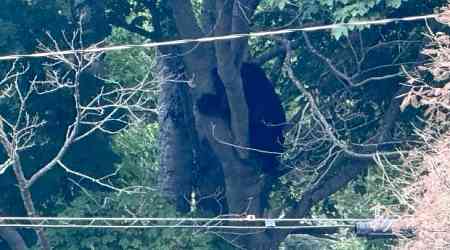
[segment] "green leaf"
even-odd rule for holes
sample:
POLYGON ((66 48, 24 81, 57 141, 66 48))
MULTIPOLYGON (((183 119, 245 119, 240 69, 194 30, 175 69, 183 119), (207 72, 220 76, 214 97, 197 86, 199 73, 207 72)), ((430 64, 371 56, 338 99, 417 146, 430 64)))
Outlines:
POLYGON ((332 35, 336 38, 334 39, 338 40, 342 37, 348 36, 349 32, 349 29, 346 27, 340 27, 336 28, 332 30, 332 35))
POLYGON ((396 8, 400 8, 400 7, 402 4, 402 0, 386 0, 386 6, 389 7, 396 8))

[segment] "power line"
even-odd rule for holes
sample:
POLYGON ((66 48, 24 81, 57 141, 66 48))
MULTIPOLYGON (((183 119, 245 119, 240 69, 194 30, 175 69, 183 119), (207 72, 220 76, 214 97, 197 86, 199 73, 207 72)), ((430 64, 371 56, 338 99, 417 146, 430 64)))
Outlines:
MULTIPOLYGON (((397 234, 393 232, 392 227, 396 220, 383 218, 370 219, 364 218, 277 218, 273 219, 263 218, 255 218, 251 215, 246 217, 233 217, 197 218, 189 217, 185 218, 169 217, 146 217, 133 218, 127 217, 123 218, 119 217, 0 217, 0 228, 8 227, 19 228, 74 229, 176 229, 213 230, 238 233, 241 232, 250 232, 247 230, 261 230, 261 232, 268 229, 273 230, 288 230, 299 233, 331 234, 338 233, 340 229, 345 229, 352 230, 358 237, 387 238, 396 237, 397 234)), ((413 228, 406 228, 399 234, 413 235, 413 228)))
POLYGON ((356 26, 379 25, 384 25, 395 22, 408 22, 420 20, 434 19, 439 17, 439 14, 428 14, 430 15, 411 16, 399 18, 390 18, 377 20, 361 21, 325 25, 308 27, 284 29, 279 30, 232 34, 228 35, 207 37, 184 39, 161 42, 156 42, 137 44, 130 44, 96 48, 91 48, 59 51, 35 53, 31 54, 17 54, 4 56, 0 56, 0 61, 7 61, 28 58, 38 58, 59 55, 65 55, 83 53, 90 53, 114 51, 136 48, 151 48, 174 45, 178 45, 192 43, 200 43, 217 41, 230 40, 249 37, 261 37, 285 34, 302 31, 309 32, 356 26))
POLYGON ((360 218, 362 219, 356 218, 285 218, 252 218, 254 217, 224 218, 219 217, 211 218, 205 218, 183 217, 0 217, 0 223, 3 221, 12 221, 10 220, 19 221, 98 221, 121 222, 131 222, 129 221, 138 222, 148 222, 152 221, 157 222, 250 222, 248 221, 257 222, 264 222, 268 220, 279 222, 297 222, 301 223, 316 222, 360 222, 371 221, 375 219, 360 218))
POLYGON ((0 217, 0 227, 39 228, 83 228, 138 229, 186 228, 197 229, 283 229, 296 230, 307 229, 354 228, 354 223, 368 223, 374 219, 361 219, 351 218, 347 219, 317 218, 256 218, 252 216, 247 217, 231 218, 227 217, 203 218, 197 218, 189 217, 185 218, 173 217, 141 217, 137 218, 131 217, 0 217), (245 223, 242 225, 224 224, 221 223, 245 223), (322 223, 332 224, 330 225, 319 225, 322 223))
POLYGON ((80 229, 84 229, 88 228, 93 229, 161 229, 166 228, 205 229, 269 229, 281 229, 298 230, 302 229, 307 230, 316 229, 345 228, 354 228, 354 225, 344 224, 336 225, 320 226, 316 225, 298 226, 282 226, 274 225, 254 226, 238 226, 216 225, 180 225, 176 224, 172 225, 108 225, 76 224, 36 224, 13 223, 9 224, 0 224, 0 228, 5 227, 28 228, 53 228, 80 229))

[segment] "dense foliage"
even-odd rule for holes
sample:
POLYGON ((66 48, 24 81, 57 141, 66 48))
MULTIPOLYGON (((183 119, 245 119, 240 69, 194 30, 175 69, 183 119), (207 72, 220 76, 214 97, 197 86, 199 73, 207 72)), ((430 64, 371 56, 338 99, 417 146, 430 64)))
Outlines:
MULTIPOLYGON (((124 216, 135 217, 175 217, 180 216, 170 204, 166 202, 157 190, 158 186, 157 180, 159 169, 158 163, 157 132, 158 127, 154 125, 137 124, 123 133, 118 135, 114 138, 113 149, 121 158, 122 162, 116 166, 120 170, 113 181, 117 186, 136 187, 143 187, 144 192, 131 194, 103 192, 97 192, 86 189, 81 190, 86 194, 78 197, 67 205, 62 198, 56 201, 58 216, 69 217, 120 217, 124 216)), ((166 250, 185 249, 213 249, 214 243, 209 236, 189 230, 173 229, 166 229, 120 229, 112 231, 108 229, 83 229, 49 230, 50 240, 55 249, 146 249, 149 245, 153 248, 166 250)))
MULTIPOLYGON (((430 19, 425 27, 424 22, 395 22, 380 26, 351 26, 330 30, 306 33, 297 32, 280 37, 250 38, 248 60, 262 66, 274 84, 288 116, 283 168, 292 170, 277 180, 269 193, 272 216, 292 215, 291 210, 311 201, 311 209, 304 210, 307 216, 334 218, 362 218, 380 215, 379 207, 389 207, 398 203, 398 196, 392 195, 395 191, 386 186, 386 176, 403 181, 401 173, 394 169, 378 167, 372 156, 374 152, 390 152, 397 149, 408 150, 416 145, 417 137, 412 131, 423 126, 421 110, 406 105, 400 110, 401 100, 397 97, 407 92, 403 85, 408 79, 404 73, 426 63, 429 58, 419 54, 428 41, 423 32, 443 29, 442 24, 430 19), (293 83, 295 79, 288 72, 287 67, 292 68, 302 88, 293 83), (285 53, 287 40, 292 53, 285 53)), ((97 179, 115 172, 105 180, 108 184, 119 187, 138 187, 141 192, 128 194, 114 191, 55 168, 30 188, 39 214, 50 216, 89 217, 147 217, 210 216, 208 205, 189 203, 191 211, 185 215, 176 210, 172 200, 167 200, 160 187, 160 175, 165 173, 158 161, 160 153, 158 138, 161 124, 157 125, 154 113, 139 113, 142 121, 134 123, 134 117, 129 117, 130 128, 114 136, 100 131, 73 145, 64 159, 75 170, 97 179)), ((90 16, 85 32, 86 46, 104 40, 106 44, 133 44, 182 38, 171 1, 141 0, 70 1, 66 0, 4 0, 0 9, 0 55, 37 52, 38 40, 46 44, 53 42, 47 33, 59 44, 64 44, 64 34, 78 30, 78 22, 84 15, 81 9, 88 5, 90 16)), ((316 0, 312 1, 290 0, 245 1, 258 3, 254 15, 247 17, 252 31, 320 25, 334 23, 429 14, 441 7, 447 1, 395 0, 316 0)), ((233 247, 218 237, 201 231, 168 229, 153 230, 111 230, 105 229, 47 230, 49 241, 55 249, 194 249, 228 249, 233 247)), ((118 82, 124 86, 148 76, 156 82, 148 92, 148 109, 156 109, 163 79, 159 66, 165 55, 165 50, 133 49, 106 53, 101 59, 101 67, 83 76, 82 81, 88 83, 81 96, 84 101, 118 82)), ((46 122, 37 132, 36 145, 21 153, 26 177, 30 176, 45 162, 53 157, 64 141, 67 126, 73 122, 75 112, 69 92, 56 91, 44 98, 38 95, 33 96, 26 110, 46 122)), ((287 238, 285 248, 294 249, 317 243, 325 249, 385 249, 393 242, 355 239, 349 232, 341 232, 336 241, 305 238, 287 238)), ((26 214, 13 171, 8 169, 0 177, 0 215, 22 216, 26 214)), ((193 63, 186 59, 176 70, 180 76, 172 76, 174 84, 196 83, 191 69, 199 66, 203 58, 193 63)), ((23 80, 24 90, 32 77, 46 79, 46 58, 19 62, 31 66, 23 80)), ((17 98, 4 98, 0 95, 0 113, 2 117, 15 117, 18 112, 17 98)), ((191 175, 192 187, 187 193, 199 194, 205 181, 196 157, 191 175)), ((194 16, 208 24, 210 7, 204 0, 191 1, 194 16)), ((37 247, 35 233, 30 230, 20 230, 28 245, 37 247)), ((198 47, 179 47, 172 56, 180 58, 194 52, 198 47)), ((214 177, 223 178, 212 186, 232 190, 230 186, 224 188, 224 173, 211 171, 214 177)), ((5 75, 12 63, 0 61, 0 76, 5 75)), ((6 148, 1 148, 0 162, 7 158, 6 148)), ((389 159, 391 165, 399 164, 399 158, 389 159)), ((0 249, 8 249, 6 243, 0 239, 0 249)), ((218 160, 207 157, 212 165, 218 160)), ((188 92, 195 98, 194 89, 188 92)), ((219 203, 226 206, 221 196, 219 203)))

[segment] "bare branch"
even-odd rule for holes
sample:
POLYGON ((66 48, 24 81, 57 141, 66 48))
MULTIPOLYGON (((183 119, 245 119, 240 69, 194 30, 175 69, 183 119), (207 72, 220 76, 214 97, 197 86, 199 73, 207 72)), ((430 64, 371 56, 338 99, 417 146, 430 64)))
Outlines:
POLYGON ((348 75, 341 71, 337 69, 335 65, 332 63, 331 59, 328 58, 323 55, 318 51, 316 50, 309 39, 308 34, 307 36, 306 32, 304 32, 302 33, 307 46, 311 51, 314 54, 326 63, 327 65, 336 76, 338 76, 338 79, 342 79, 343 80, 348 84, 352 86, 354 85, 351 78, 348 75))
POLYGON ((99 178, 99 179, 91 177, 87 175, 73 170, 66 166, 62 161, 58 160, 57 163, 60 167, 64 169, 66 172, 88 180, 102 186, 119 193, 133 194, 134 193, 141 193, 144 191, 139 191, 145 188, 140 186, 123 188, 118 188, 112 185, 106 183, 101 180, 105 178, 99 178))
MULTIPOLYGON (((403 76, 403 73, 400 71, 396 73, 389 74, 381 76, 375 76, 367 78, 361 81, 357 81, 357 79, 372 71, 383 68, 392 67, 397 67, 404 64, 404 63, 384 65, 375 67, 370 69, 362 70, 361 67, 362 63, 366 60, 366 56, 369 51, 384 47, 386 46, 399 45, 404 43, 409 44, 413 44, 420 43, 417 41, 411 41, 397 40, 383 43, 379 43, 362 51, 361 52, 361 56, 358 55, 355 48, 352 44, 350 40, 348 40, 348 44, 355 59, 356 68, 356 72, 350 76, 345 72, 338 69, 337 65, 333 64, 332 60, 319 52, 312 44, 309 38, 305 32, 303 32, 303 36, 306 44, 310 51, 319 58, 324 61, 332 73, 336 75, 338 79, 344 81, 344 83, 352 87, 360 87, 374 81, 381 81, 403 76)), ((400 57, 400 53, 398 58, 400 57)))
MULTIPOLYGON (((292 51, 288 41, 283 41, 286 47, 287 55, 285 62, 285 70, 287 71, 288 75, 291 80, 300 91, 304 95, 305 95, 311 108, 313 118, 318 120, 318 124, 321 126, 323 131, 330 142, 338 147, 342 150, 347 154, 356 158, 371 159, 377 155, 377 153, 360 153, 353 151, 349 145, 341 140, 337 137, 334 129, 328 122, 324 115, 317 104, 315 99, 313 96, 303 85, 296 77, 290 63, 292 56, 292 51)), ((398 156, 400 152, 382 152, 383 155, 388 156, 398 156)))

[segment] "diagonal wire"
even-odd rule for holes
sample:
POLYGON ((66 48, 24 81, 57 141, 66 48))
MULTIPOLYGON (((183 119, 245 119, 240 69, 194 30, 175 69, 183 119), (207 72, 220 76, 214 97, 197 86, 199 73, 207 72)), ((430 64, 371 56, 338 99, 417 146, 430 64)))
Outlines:
POLYGON ((355 26, 380 25, 385 25, 389 23, 400 22, 408 22, 421 20, 434 19, 439 17, 439 14, 430 14, 428 15, 412 16, 397 18, 391 18, 376 20, 360 21, 344 23, 338 23, 326 25, 307 27, 283 29, 279 30, 232 34, 228 35, 207 37, 184 39, 160 42, 156 42, 137 44, 130 44, 102 47, 95 47, 83 49, 69 50, 47 52, 43 52, 28 54, 17 54, 2 56, 0 56, 0 61, 7 61, 28 58, 38 58, 56 55, 65 55, 81 53, 90 53, 114 51, 136 48, 152 48, 165 46, 178 45, 192 43, 199 43, 237 39, 247 37, 259 37, 286 34, 296 32, 312 32, 316 31, 350 27, 355 26))

